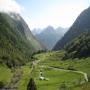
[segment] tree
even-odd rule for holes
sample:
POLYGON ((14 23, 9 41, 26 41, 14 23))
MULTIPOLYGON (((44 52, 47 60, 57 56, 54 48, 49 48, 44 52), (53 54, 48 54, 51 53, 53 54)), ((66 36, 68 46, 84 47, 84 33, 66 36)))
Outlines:
POLYGON ((88 76, 88 82, 90 82, 90 76, 88 76))
POLYGON ((27 89, 28 90, 37 90, 37 88, 33 78, 31 78, 28 84, 27 89))
POLYGON ((4 84, 1 80, 0 82, 0 88, 1 90, 4 86, 4 84))
POLYGON ((81 35, 70 42, 66 45, 64 49, 65 49, 65 54, 63 58, 64 59, 73 58, 71 59, 76 58, 84 58, 90 56, 90 30, 89 32, 85 32, 81 34, 81 35))

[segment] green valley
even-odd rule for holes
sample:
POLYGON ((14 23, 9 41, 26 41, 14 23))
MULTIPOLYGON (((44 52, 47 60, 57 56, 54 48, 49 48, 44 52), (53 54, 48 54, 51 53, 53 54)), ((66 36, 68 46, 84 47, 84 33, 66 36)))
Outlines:
MULTIPOLYGON (((65 90, 83 90, 85 89, 81 89, 85 87, 86 88, 85 90, 89 90, 87 89, 89 86, 89 82, 86 81, 84 75, 80 73, 74 72, 75 71, 81 71, 85 73, 87 73, 88 76, 90 76, 90 72, 89 74, 90 68, 90 58, 80 59, 73 59, 63 60, 62 58, 64 54, 64 52, 62 51, 57 51, 53 52, 49 52, 37 54, 36 54, 32 57, 36 60, 31 62, 25 65, 20 68, 19 67, 19 71, 18 73, 22 72, 22 73, 21 77, 17 83, 18 90, 26 90, 27 88, 28 83, 30 78, 33 77, 35 81, 37 88, 37 90, 55 90, 53 89, 59 90, 63 90, 61 89, 64 84, 64 86, 65 90), (31 71, 32 64, 33 62, 37 62, 33 69, 31 71), (44 77, 47 79, 45 80, 41 80, 40 77, 41 77, 40 72, 42 72, 42 77, 44 77), (70 70, 72 71, 67 71, 70 70)), ((0 72, 1 72, 3 71, 2 70, 6 71, 4 70, 8 71, 8 77, 6 78, 4 78, 4 82, 7 82, 7 79, 9 83, 10 81, 10 77, 12 76, 9 76, 15 74, 8 69, 5 69, 5 66, 1 67, 3 68, 0 72)), ((4 75, 3 77, 3 72, 1 78, 6 77, 4 75)), ((17 69, 16 72, 18 69, 17 67, 17 69)), ((0 80, 1 81, 2 79, 0 79, 0 80)))
MULTIPOLYGON (((34 58, 38 58, 36 59, 41 60, 37 66, 34 74, 35 75, 34 77, 37 84, 38 90, 43 90, 41 89, 50 90, 55 90, 53 89, 59 90, 60 86, 60 84, 61 86, 64 81, 67 87, 68 88, 64 90, 76 90, 78 89, 74 89, 77 87, 79 88, 78 90, 83 90, 82 88, 84 83, 86 83, 88 87, 89 84, 85 79, 84 75, 79 73, 77 73, 77 71, 81 71, 87 74, 88 78, 90 76, 90 72, 89 74, 90 68, 90 58, 80 59, 72 59, 64 60, 62 59, 64 52, 62 51, 58 51, 54 52, 49 52, 35 55, 34 58), (40 74, 40 70, 42 70, 42 75, 49 79, 48 81, 46 80, 39 80, 40 74), (69 70, 71 71, 68 71, 69 70), (74 71, 76 72, 73 72, 74 71)), ((84 89, 87 90, 88 90, 88 88, 84 89)))
MULTIPOLYGON (((39 0, 34 1, 35 0, 29 0, 27 2, 23 2, 24 0, 12 0, 0 0, 0 90, 90 90, 90 8, 89 6, 86 10, 81 9, 82 12, 76 12, 80 14, 72 25, 73 26, 69 27, 63 28, 59 26, 61 20, 61 26, 65 23, 69 24, 69 16, 67 21, 67 19, 63 17, 58 21, 57 20, 60 14, 64 16, 65 12, 61 12, 59 11, 66 10, 67 10, 66 5, 68 2, 65 4, 64 9, 61 8, 54 9, 55 7, 59 5, 60 6, 58 2, 56 5, 57 0, 48 0, 43 0, 43 3, 39 0), (44 2, 44 1, 48 1, 47 3, 48 3, 47 10, 46 10, 46 6, 44 2), (51 11, 50 9, 46 15, 46 12, 48 10, 48 6, 52 8, 52 10, 51 11), (48 25, 47 29, 42 27, 45 26, 48 25), (48 19, 44 17, 44 13, 48 18, 48 19), (44 11, 43 15, 41 17, 41 13, 44 11), (35 31, 29 29, 29 27, 35 30, 35 31), (30 5, 29 3, 30 3, 34 2, 35 3, 30 5), (25 4, 25 8, 21 6, 25 4), (20 2, 22 1, 22 3, 19 7, 20 2), (48 2, 52 1, 50 5, 49 3, 48 2), (23 8, 22 12, 21 13, 21 8, 23 8), (40 8, 40 10, 39 11, 36 9, 40 8), (47 15, 49 12, 50 16, 47 15), (9 6, 6 8, 7 4, 9 6), (34 10, 36 12, 32 13, 34 10), (35 27, 33 26, 38 26, 34 29, 35 27), (41 5, 42 3, 43 5, 42 7, 41 5), (53 9, 52 7, 53 5, 54 7, 53 9), (35 6, 39 5, 38 7, 35 6), (60 27, 57 28, 56 26, 60 27), (29 10, 31 11, 30 13, 29 10), (56 25, 55 27, 54 24, 56 25)), ((73 8, 70 8, 70 12, 71 11, 73 11, 72 13, 66 14, 66 17, 70 15, 73 16, 74 12, 79 10, 72 10, 73 8)), ((75 6, 76 9, 78 9, 78 7, 76 8, 77 4, 75 6)), ((68 4, 71 4, 71 0, 70 3, 68 4)))

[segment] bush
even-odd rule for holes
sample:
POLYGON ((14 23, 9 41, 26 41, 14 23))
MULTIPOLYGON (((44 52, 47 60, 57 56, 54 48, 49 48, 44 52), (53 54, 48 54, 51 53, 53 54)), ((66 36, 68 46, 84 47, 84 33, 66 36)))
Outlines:
POLYGON ((33 78, 31 78, 28 84, 27 89, 28 90, 37 90, 37 88, 33 78))
POLYGON ((90 76, 88 76, 88 82, 90 82, 90 76))
POLYGON ((70 67, 69 65, 67 69, 70 70, 76 70, 71 64, 70 67))
POLYGON ((4 84, 1 80, 0 82, 0 88, 1 90, 4 86, 4 84))
POLYGON ((60 90, 67 90, 67 87, 65 82, 62 82, 60 86, 60 90))

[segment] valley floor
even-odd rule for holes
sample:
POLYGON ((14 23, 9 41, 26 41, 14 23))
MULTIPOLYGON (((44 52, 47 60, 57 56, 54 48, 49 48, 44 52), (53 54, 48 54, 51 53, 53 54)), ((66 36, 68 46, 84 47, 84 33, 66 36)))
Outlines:
POLYGON ((49 79, 50 80, 46 81, 41 81, 38 79, 40 74, 36 74, 35 78, 38 88, 38 90, 43 90, 41 89, 48 90, 52 90, 56 89, 57 90, 61 90, 60 88, 64 82, 64 85, 65 83, 66 89, 64 90, 90 90, 89 84, 88 82, 88 78, 90 75, 90 58, 85 58, 81 59, 75 58, 77 59, 62 60, 62 58, 64 54, 63 53, 65 52, 61 51, 56 51, 58 52, 51 52, 39 54, 35 55, 34 58, 38 58, 36 59, 41 60, 38 65, 38 66, 36 67, 40 69, 36 71, 38 72, 36 73, 40 72, 41 69, 43 73, 42 72, 43 76, 47 77, 45 78, 49 78, 49 79), (53 77, 52 78, 51 80, 50 78, 53 77), (54 74, 55 76, 52 75, 54 74), (46 85, 46 89, 45 87, 46 85), (55 84, 56 83, 58 84, 55 84), (86 89, 83 89, 84 88, 86 89))
POLYGON ((17 86, 16 90, 27 90, 27 87, 30 77, 33 77, 37 86, 37 89, 40 90, 62 90, 64 87, 64 90, 90 90, 90 83, 88 81, 88 76, 90 76, 90 58, 77 59, 71 60, 73 59, 66 60, 62 60, 63 54, 65 52, 61 51, 56 51, 58 52, 50 52, 38 54, 34 55, 34 57, 35 61, 29 63, 24 66, 21 67, 16 69, 16 71, 14 72, 6 67, 7 66, 1 65, 0 66, 0 81, 5 82, 3 83, 7 86, 8 84, 13 87, 13 84, 10 84, 10 83, 13 78, 13 81, 17 80, 16 86, 17 86), (16 75, 18 77, 18 81, 16 77, 16 75), (6 74, 7 76, 7 77, 5 76, 6 74))

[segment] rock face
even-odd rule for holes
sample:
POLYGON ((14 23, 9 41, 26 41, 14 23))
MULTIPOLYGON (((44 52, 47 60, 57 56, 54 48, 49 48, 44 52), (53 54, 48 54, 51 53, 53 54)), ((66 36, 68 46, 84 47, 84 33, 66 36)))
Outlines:
POLYGON ((75 38, 79 36, 80 34, 89 30, 90 30, 90 7, 85 10, 79 15, 74 23, 68 31, 63 37, 61 40, 59 40, 53 49, 54 50, 58 50, 63 48, 64 46, 75 38))
POLYGON ((30 60, 30 58, 33 53, 38 51, 39 50, 44 50, 44 48, 36 39, 32 34, 28 26, 20 15, 15 13, 8 13, 10 14, 4 13, 0 13, 0 62, 3 63, 7 64, 9 67, 17 65, 19 65, 23 64, 29 60, 30 60))

